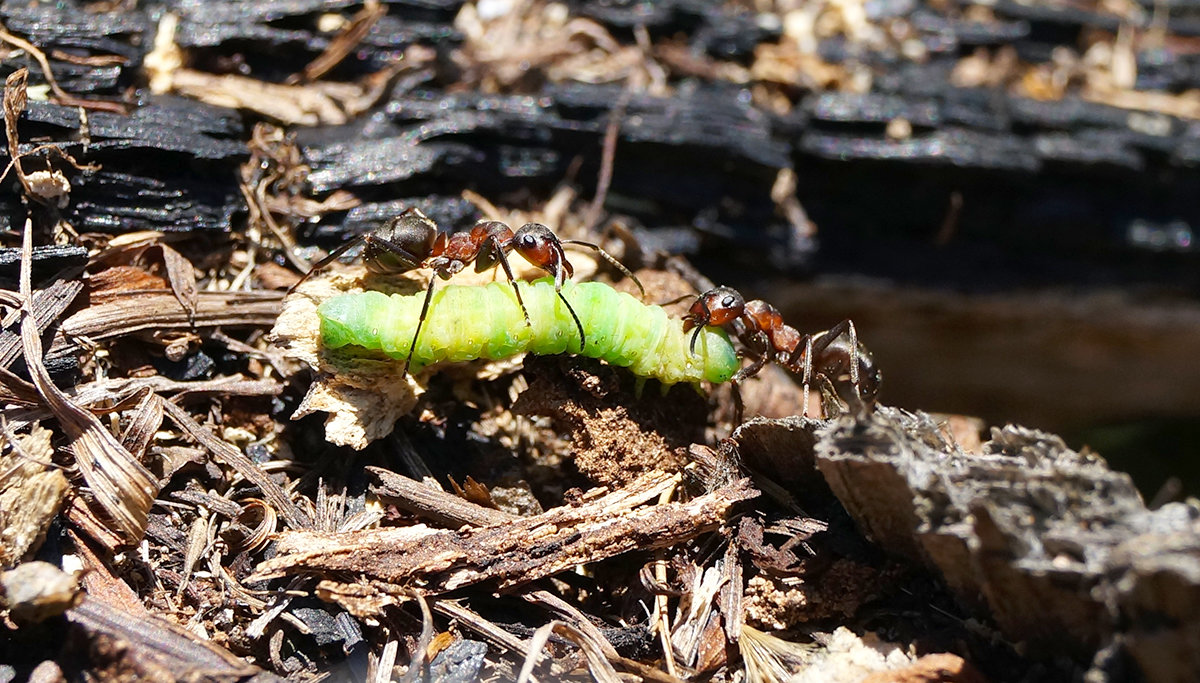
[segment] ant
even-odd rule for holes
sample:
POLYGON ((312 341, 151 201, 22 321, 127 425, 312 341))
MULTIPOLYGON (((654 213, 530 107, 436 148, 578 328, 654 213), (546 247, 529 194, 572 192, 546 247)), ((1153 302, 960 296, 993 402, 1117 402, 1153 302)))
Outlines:
POLYGON ((412 207, 373 230, 364 233, 336 248, 312 267, 293 288, 358 244, 363 244, 362 260, 369 271, 378 274, 399 274, 423 267, 432 269, 437 278, 430 279, 403 373, 407 374, 420 332, 427 315, 436 279, 447 280, 474 261, 476 272, 482 272, 499 263, 513 288, 527 325, 532 324, 506 255, 513 251, 554 278, 555 291, 570 313, 579 332, 581 350, 586 342, 583 324, 561 291, 564 281, 573 276, 574 269, 566 257, 564 245, 576 245, 592 249, 634 282, 645 298, 645 291, 639 280, 625 267, 598 245, 578 240, 562 240, 542 223, 528 223, 515 231, 500 221, 480 220, 470 230, 451 233, 439 230, 436 224, 418 209, 412 207))
POLYGON ((868 350, 860 343, 853 322, 845 319, 826 331, 803 335, 794 328, 785 324, 779 310, 763 300, 746 301, 735 289, 723 286, 709 290, 698 297, 684 317, 684 332, 695 328, 689 347, 692 351, 703 326, 732 326, 732 330, 753 357, 753 363, 737 372, 731 380, 735 402, 735 421, 741 423, 743 407, 738 384, 757 374, 771 359, 802 376, 805 414, 807 410, 810 385, 815 377, 821 378, 823 402, 830 402, 835 396, 848 407, 868 412, 874 407, 881 382, 881 374, 868 350))

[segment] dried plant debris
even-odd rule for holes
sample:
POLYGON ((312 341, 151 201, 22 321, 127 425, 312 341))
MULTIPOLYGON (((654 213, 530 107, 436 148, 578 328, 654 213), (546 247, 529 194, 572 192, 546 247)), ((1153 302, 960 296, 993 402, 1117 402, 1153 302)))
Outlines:
POLYGON ((643 506, 679 483, 665 474, 648 474, 611 493, 537 515, 470 530, 448 531, 432 529, 423 525, 371 530, 332 538, 315 532, 289 532, 280 536, 279 555, 258 567, 258 579, 313 570, 348 572, 367 577, 384 593, 416 589, 433 595, 484 581, 496 581, 501 588, 516 586, 578 566, 602 560, 627 552, 674 545, 719 527, 735 504, 758 494, 743 481, 687 502, 643 506))
POLYGON ((763 681, 860 681, 870 674, 911 665, 914 659, 898 645, 880 641, 876 638, 861 639, 848 629, 842 628, 830 634, 816 635, 822 642, 804 645, 788 642, 747 626, 741 636, 742 649, 747 653, 746 668, 748 677, 763 681))
POLYGON ((146 614, 131 614, 98 599, 90 599, 68 612, 68 619, 99 642, 106 642, 114 649, 106 667, 95 672, 97 676, 118 679, 155 680, 230 679, 267 682, 285 680, 242 661, 221 648, 211 645, 182 628, 146 614))
POLYGON ((765 682, 815 683, 828 681, 834 683, 918 683, 924 681, 950 683, 985 683, 986 679, 960 657, 947 653, 927 655, 919 658, 896 644, 883 641, 872 635, 861 637, 843 627, 827 634, 814 633, 814 644, 800 644, 788 642, 748 626, 743 632, 741 641, 746 657, 746 672, 748 679, 765 682))
POLYGON ((11 567, 37 550, 44 538, 54 517, 60 512, 69 487, 68 481, 62 470, 54 465, 50 431, 34 424, 28 434, 17 437, 4 425, 5 452, 0 453, 0 568, 11 567))

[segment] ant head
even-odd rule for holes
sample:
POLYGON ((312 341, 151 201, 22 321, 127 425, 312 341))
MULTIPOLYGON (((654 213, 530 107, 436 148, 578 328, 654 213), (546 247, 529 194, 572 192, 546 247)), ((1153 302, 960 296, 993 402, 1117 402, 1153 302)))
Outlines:
POLYGON ((569 277, 572 273, 572 268, 565 258, 559 238, 545 225, 537 223, 527 223, 516 231, 513 237, 513 249, 532 264, 558 277, 560 269, 565 270, 569 277))
POLYGON ((722 286, 710 290, 700 295, 692 306, 685 318, 685 331, 694 326, 702 326, 706 325, 721 326, 736 320, 743 314, 745 307, 745 300, 740 293, 729 287, 722 286))
POLYGON ((683 332, 695 329, 691 337, 689 345, 690 352, 694 355, 697 341, 701 332, 705 326, 721 326, 736 320, 742 315, 745 305, 742 295, 732 288, 722 286, 710 290, 700 295, 683 318, 683 332))
POLYGON ((545 225, 538 223, 527 223, 516 231, 514 235, 514 248, 521 250, 534 250, 547 247, 558 240, 557 236, 545 225))

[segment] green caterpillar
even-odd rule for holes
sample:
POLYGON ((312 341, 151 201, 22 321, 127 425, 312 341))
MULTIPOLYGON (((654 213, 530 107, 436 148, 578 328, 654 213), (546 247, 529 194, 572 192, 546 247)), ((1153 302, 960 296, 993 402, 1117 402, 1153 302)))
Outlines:
MULTIPOLYGON (((578 316, 587 342, 581 350, 577 326, 549 278, 518 285, 530 322, 526 323, 512 286, 504 281, 481 286, 448 285, 435 291, 412 358, 413 371, 438 363, 485 359, 500 360, 524 352, 542 355, 577 353, 629 369, 641 378, 656 378, 666 386, 681 382, 726 382, 739 368, 739 360, 726 333, 718 327, 704 327, 693 353, 689 349, 690 334, 683 332, 682 319, 670 318, 662 307, 645 304, 602 283, 564 281, 561 292, 578 316)), ((395 359, 407 358, 425 294, 391 295, 368 291, 334 297, 318 306, 322 343, 329 348, 354 345, 382 352, 395 359)))

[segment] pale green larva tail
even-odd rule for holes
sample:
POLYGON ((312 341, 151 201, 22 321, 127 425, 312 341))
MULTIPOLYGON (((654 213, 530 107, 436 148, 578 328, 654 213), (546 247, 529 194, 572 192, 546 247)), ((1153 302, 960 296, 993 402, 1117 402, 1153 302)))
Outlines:
MULTIPOLYGON (((629 369, 640 377, 655 378, 666 384, 706 381, 717 383, 728 381, 739 368, 738 358, 724 330, 712 327, 703 328, 693 354, 689 351, 690 333, 684 333, 681 319, 670 318, 662 307, 649 306, 602 283, 564 283, 562 291, 583 325, 587 343, 581 351, 578 328, 549 278, 530 283, 518 282, 530 321, 527 325, 510 283, 497 282, 484 286, 447 285, 435 291, 412 358, 412 370, 439 363, 483 359, 505 359, 523 351, 541 355, 577 353, 629 369)), ((381 351, 397 360, 407 357, 425 293, 388 296, 378 291, 341 295, 318 306, 323 345, 330 348, 354 345, 381 351)))

